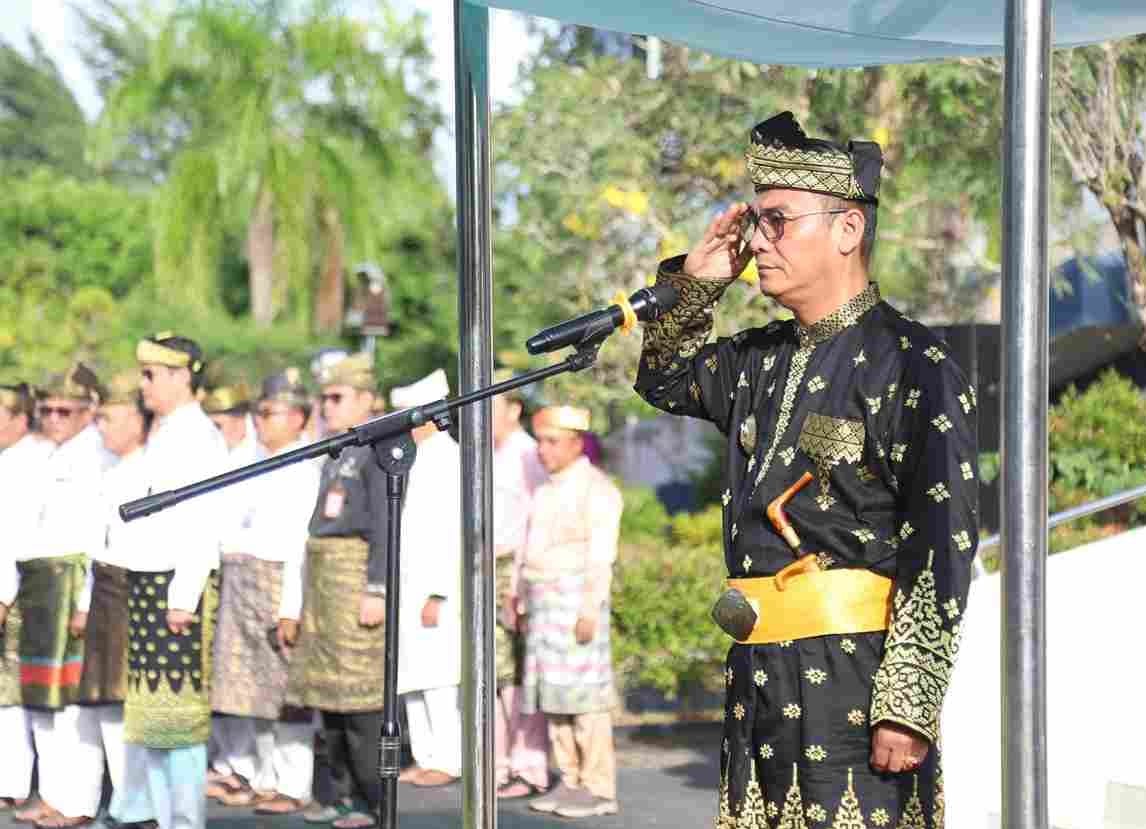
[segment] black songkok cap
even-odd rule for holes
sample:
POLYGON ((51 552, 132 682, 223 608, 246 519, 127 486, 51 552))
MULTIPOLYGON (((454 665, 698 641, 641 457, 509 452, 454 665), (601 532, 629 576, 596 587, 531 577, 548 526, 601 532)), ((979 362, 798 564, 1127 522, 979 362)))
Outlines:
POLYGON ((882 152, 878 143, 867 141, 849 141, 846 147, 821 139, 808 138, 791 112, 785 111, 762 122, 753 128, 746 156, 747 170, 757 190, 776 188, 803 190, 876 205, 882 164, 882 152))

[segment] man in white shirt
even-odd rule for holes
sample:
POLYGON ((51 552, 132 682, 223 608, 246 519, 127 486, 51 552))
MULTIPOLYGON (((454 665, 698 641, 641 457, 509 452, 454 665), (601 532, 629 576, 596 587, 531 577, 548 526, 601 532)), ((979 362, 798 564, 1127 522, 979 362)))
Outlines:
POLYGON ((24 706, 29 708, 39 763, 40 803, 17 814, 18 818, 56 829, 87 824, 97 815, 102 787, 103 763, 98 724, 91 710, 78 706, 85 643, 69 625, 82 597, 90 557, 102 543, 99 494, 101 478, 109 460, 92 421, 102 391, 95 373, 79 362, 63 374, 53 375, 38 393, 37 412, 43 435, 55 446, 44 463, 44 473, 29 484, 34 502, 35 525, 23 549, 16 551, 19 581, 17 599, 23 619, 20 641, 21 689, 24 706))
MULTIPOLYGON (((525 402, 518 391, 496 396, 492 402, 494 517, 493 527, 496 562, 496 583, 500 605, 495 636, 498 703, 495 707, 495 740, 496 772, 499 798, 508 799, 526 797, 548 789, 548 737, 544 714, 539 711, 527 716, 521 713, 521 683, 525 642, 517 628, 516 574, 525 544, 534 490, 548 477, 537 456, 537 444, 520 425, 525 402)), ((508 380, 511 375, 500 375, 495 380, 508 380)))
MULTIPOLYGON (((454 439, 431 423, 413 429, 412 435, 418 451, 410 473, 401 523, 401 547, 398 672, 398 693, 403 695, 415 765, 404 771, 401 778, 418 786, 442 786, 460 778, 462 757, 461 718, 459 704, 461 647, 461 592, 460 451, 454 439)), ((424 405, 449 395, 446 373, 439 369, 417 383, 391 391, 391 405, 397 409, 424 405)))
MULTIPOLYGON (((214 785, 235 789, 220 799, 232 805, 257 805, 257 813, 286 814, 302 810, 312 799, 314 716, 311 710, 284 707, 290 653, 277 634, 279 618, 299 619, 302 601, 302 569, 310 515, 317 496, 320 470, 314 461, 303 461, 238 485, 232 495, 245 507, 239 525, 222 538, 222 591, 214 649, 215 667, 211 697, 213 709, 228 726, 224 760, 232 769, 249 765, 254 774, 246 783, 234 777, 219 779, 214 785)), ((269 457, 302 447, 301 437, 310 413, 309 398, 296 368, 267 378, 255 407, 255 423, 260 442, 269 457)))
POLYGON ((0 386, 0 479, 6 492, 0 503, 1 522, 5 529, 6 542, 0 549, 0 746, 4 746, 4 761, 0 765, 0 811, 23 806, 29 795, 35 758, 30 721, 22 703, 19 666, 20 614, 14 603, 18 585, 18 575, 15 554, 28 540, 35 510, 28 497, 31 482, 43 473, 43 464, 53 445, 33 432, 35 402, 33 392, 26 383, 0 386))
MULTIPOLYGON (((218 563, 219 532, 216 520, 217 494, 190 500, 140 520, 150 524, 146 534, 156 540, 148 557, 130 570, 128 680, 125 707, 125 739, 128 744, 128 765, 146 768, 146 787, 126 792, 121 820, 133 821, 155 816, 161 829, 202 829, 205 825, 206 746, 210 729, 209 679, 211 634, 217 602, 217 580, 211 575, 218 563)), ((196 401, 195 394, 204 369, 201 349, 194 341, 165 332, 139 341, 136 351, 144 406, 156 416, 148 441, 145 475, 147 488, 138 495, 167 491, 222 472, 227 462, 225 443, 196 401)))
POLYGON ((220 385, 210 389, 201 402, 202 409, 219 430, 225 441, 231 461, 231 465, 235 468, 255 462, 260 454, 255 425, 251 416, 251 394, 246 382, 237 382, 227 385, 220 385))

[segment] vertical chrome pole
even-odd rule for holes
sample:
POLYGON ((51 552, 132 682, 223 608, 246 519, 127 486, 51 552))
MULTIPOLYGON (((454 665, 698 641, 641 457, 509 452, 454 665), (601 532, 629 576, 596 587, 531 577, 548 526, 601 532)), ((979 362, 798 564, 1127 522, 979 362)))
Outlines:
POLYGON ((1002 344, 1002 586, 1003 824, 1008 829, 1047 829, 1046 694, 1046 579, 1048 487, 1047 413, 1049 389, 1048 327, 1049 311, 1048 232, 1049 109, 1051 18, 1051 0, 1006 0, 1005 120, 1003 186, 1004 230, 1002 344))
MULTIPOLYGON (((491 410, 489 400, 463 408, 459 418, 462 461, 463 604, 466 623, 463 641, 462 703, 465 744, 463 762, 463 825, 469 829, 492 829, 496 824, 493 754, 494 657, 493 650, 494 590, 491 475, 492 459, 491 410)), ((492 382, 492 361, 491 191, 489 148, 488 54, 488 9, 455 0, 455 100, 456 122, 460 364, 461 392, 468 392, 492 382)))

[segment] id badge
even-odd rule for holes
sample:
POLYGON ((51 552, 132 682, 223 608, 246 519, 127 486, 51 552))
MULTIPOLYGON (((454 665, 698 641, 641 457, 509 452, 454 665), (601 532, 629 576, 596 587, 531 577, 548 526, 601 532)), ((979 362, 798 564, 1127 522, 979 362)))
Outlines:
POLYGON ((327 494, 324 503, 323 517, 329 519, 333 519, 340 516, 345 504, 345 492, 340 488, 333 488, 327 494))

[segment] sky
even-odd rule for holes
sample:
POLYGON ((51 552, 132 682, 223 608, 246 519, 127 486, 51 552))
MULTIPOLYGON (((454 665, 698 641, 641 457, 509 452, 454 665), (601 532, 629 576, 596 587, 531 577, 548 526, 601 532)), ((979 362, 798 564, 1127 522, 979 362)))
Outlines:
MULTIPOLYGON (((92 119, 98 114, 100 103, 97 92, 80 58, 77 47, 80 37, 77 18, 71 10, 73 5, 83 7, 88 0, 37 0, 33 2, 0 0, 5 7, 0 16, 0 38, 22 50, 26 50, 28 33, 33 33, 40 39, 49 55, 53 58, 86 114, 92 119)), ((443 181, 452 189, 454 181, 453 108, 453 3, 446 0, 390 0, 390 7, 405 17, 419 10, 429 16, 429 43, 435 58, 434 72, 438 83, 439 103, 445 113, 449 130, 439 135, 435 147, 435 166, 443 181)), ((536 40, 528 37, 526 30, 527 17, 514 12, 491 9, 490 30, 490 92, 493 103, 507 103, 514 99, 514 83, 519 65, 537 46, 536 40)), ((352 14, 376 7, 376 0, 346 0, 352 14)))

